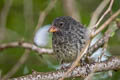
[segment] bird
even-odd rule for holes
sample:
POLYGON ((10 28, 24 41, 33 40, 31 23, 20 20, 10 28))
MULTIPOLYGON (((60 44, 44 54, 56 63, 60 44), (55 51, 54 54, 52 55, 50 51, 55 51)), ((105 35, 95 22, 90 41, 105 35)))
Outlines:
POLYGON ((89 30, 77 21, 71 17, 69 16, 62 16, 60 17, 59 17, 53 20, 52 24, 48 31, 52 33, 52 46, 54 54, 59 62, 60 64, 69 63, 70 63, 76 60, 77 56, 81 53, 80 52, 85 45, 86 42, 89 38, 89 30))

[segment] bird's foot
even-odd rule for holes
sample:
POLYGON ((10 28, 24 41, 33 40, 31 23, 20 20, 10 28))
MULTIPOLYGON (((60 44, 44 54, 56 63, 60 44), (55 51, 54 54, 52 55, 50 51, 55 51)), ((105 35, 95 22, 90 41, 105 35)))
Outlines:
POLYGON ((65 64, 61 64, 57 69, 58 70, 62 69, 63 70, 67 70, 69 67, 70 69, 71 63, 63 63, 65 64))

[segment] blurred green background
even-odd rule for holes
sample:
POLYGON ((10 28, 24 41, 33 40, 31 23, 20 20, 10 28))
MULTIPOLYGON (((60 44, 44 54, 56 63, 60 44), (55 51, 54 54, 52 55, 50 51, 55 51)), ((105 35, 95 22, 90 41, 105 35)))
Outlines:
MULTIPOLYGON (((32 42, 33 43, 34 34, 36 25, 38 24, 38 21, 40 14, 48 5, 52 0, 0 0, 0 44, 5 43, 23 40, 28 42, 32 42)), ((29 55, 29 56, 25 62, 12 77, 17 77, 22 75, 29 74, 34 70, 40 72, 44 72, 56 70, 53 67, 53 66, 58 64, 58 63, 53 56, 48 55, 44 55, 43 59, 34 52, 32 50, 29 55)), ((4 76, 17 62, 24 53, 25 51, 25 49, 19 48, 10 48, 0 52, 0 71, 2 76, 4 76)), ((86 26, 88 26, 91 17, 93 12, 100 3, 103 0, 74 0, 75 2, 75 6, 79 16, 80 22, 86 26)), ((56 17, 69 15, 70 14, 66 12, 67 7, 65 5, 68 3, 65 3, 65 0, 58 0, 54 6, 54 7, 49 13, 45 13, 49 15, 47 15, 41 27, 48 24, 51 24, 52 22, 56 17)), ((108 49, 112 55, 116 55, 119 56, 120 54, 120 31, 118 30, 115 35, 110 39, 108 49)), ((105 73, 102 73, 98 75, 94 75, 97 76, 93 79, 96 80, 120 80, 120 75, 119 77, 120 72, 118 70, 117 72, 113 72, 113 76, 105 76, 105 73)), ((114 5, 113 3, 112 13, 116 12, 120 7, 120 0, 115 0, 114 5)), ((109 17, 112 15, 110 14, 106 16, 102 23, 109 17)), ((51 45, 48 45, 47 48, 51 48, 51 45)), ((51 40, 48 42, 51 43, 51 40)))

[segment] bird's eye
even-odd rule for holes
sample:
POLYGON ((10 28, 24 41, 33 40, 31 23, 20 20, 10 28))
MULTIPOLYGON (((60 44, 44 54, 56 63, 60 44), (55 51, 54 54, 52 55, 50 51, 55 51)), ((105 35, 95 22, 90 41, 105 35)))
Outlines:
POLYGON ((62 26, 65 24, 62 22, 61 21, 59 25, 62 26))

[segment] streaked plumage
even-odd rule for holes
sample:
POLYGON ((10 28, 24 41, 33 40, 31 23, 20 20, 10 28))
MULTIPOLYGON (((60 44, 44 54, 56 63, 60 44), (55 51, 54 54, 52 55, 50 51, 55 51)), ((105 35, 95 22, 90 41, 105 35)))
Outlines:
POLYGON ((55 32, 53 32, 52 43, 54 54, 55 54, 57 58, 60 63, 64 63, 73 62, 76 58, 78 54, 79 54, 85 43, 88 38, 89 40, 88 34, 88 30, 82 25, 71 17, 69 16, 62 16, 64 17, 59 17, 54 20, 52 24, 52 26, 53 26, 58 30, 55 32))

